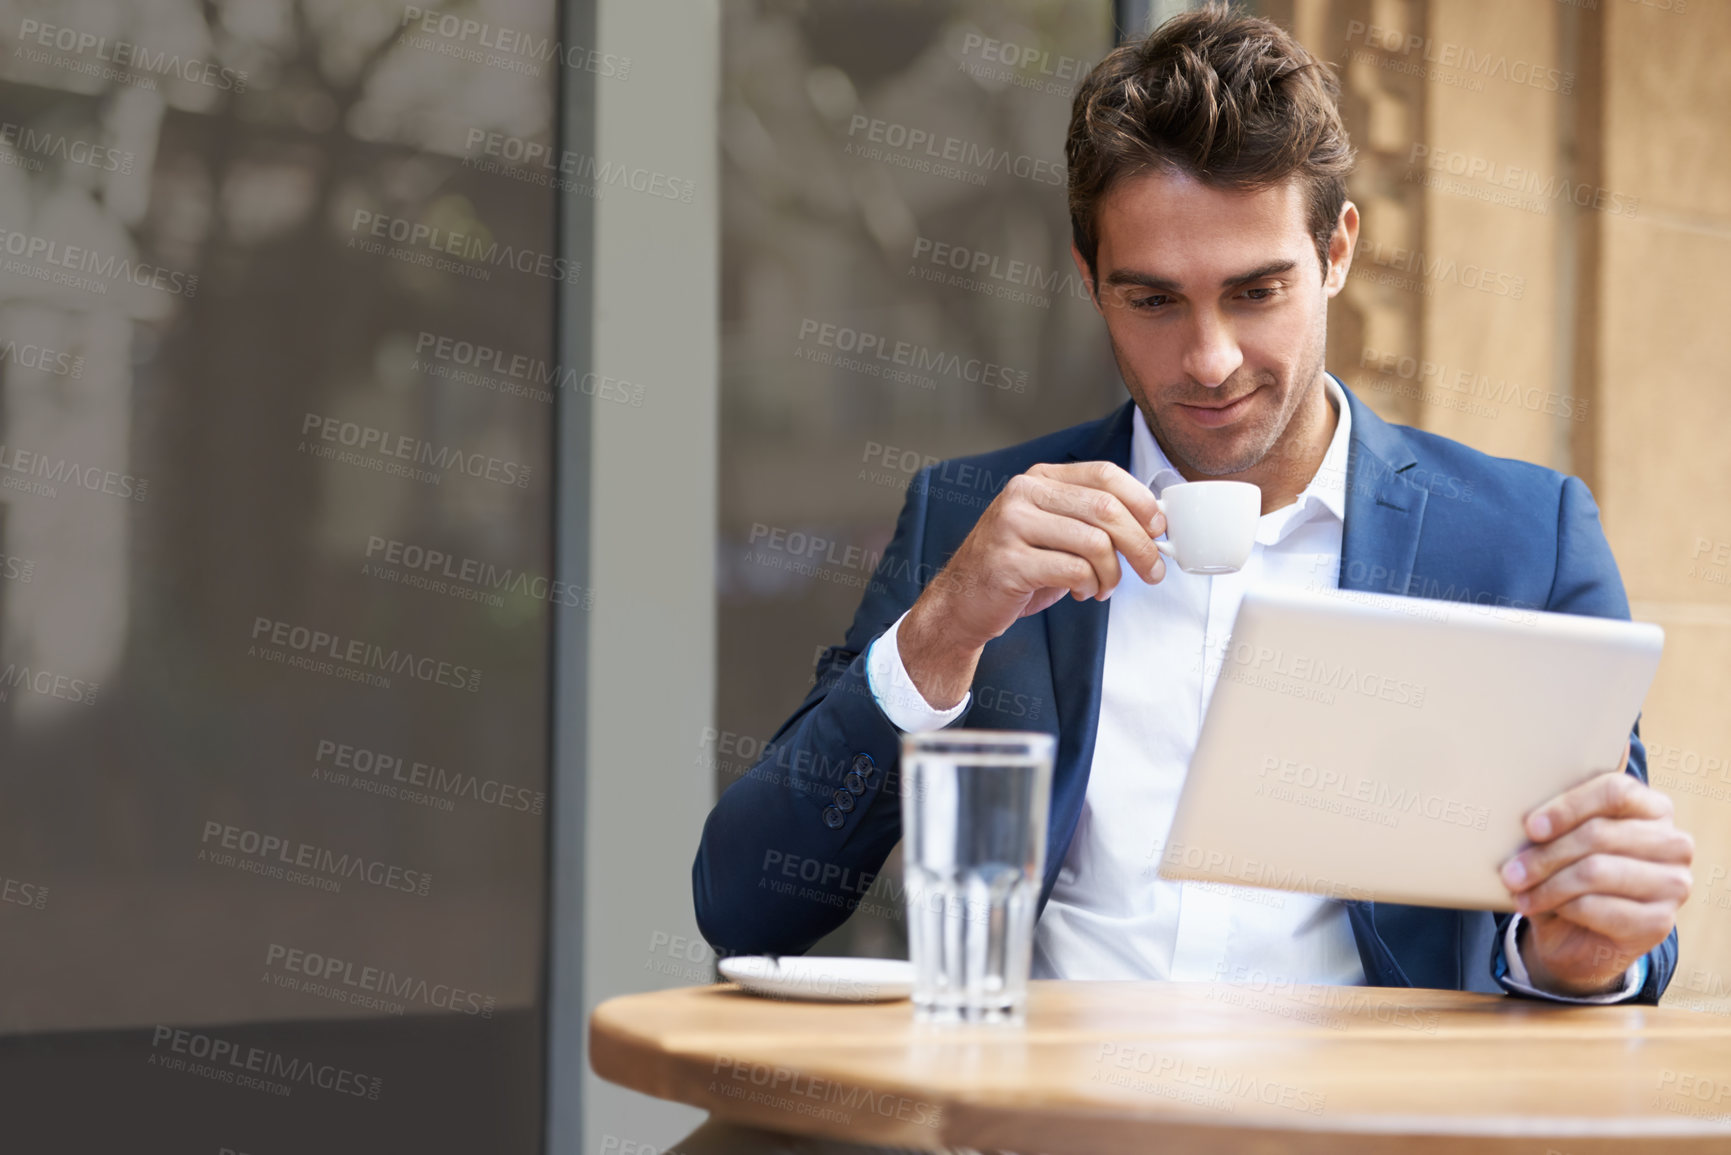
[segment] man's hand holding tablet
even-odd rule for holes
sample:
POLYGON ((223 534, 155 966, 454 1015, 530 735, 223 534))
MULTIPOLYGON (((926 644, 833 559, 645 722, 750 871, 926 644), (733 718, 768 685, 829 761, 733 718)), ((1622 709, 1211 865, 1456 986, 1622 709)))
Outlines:
POLYGON ((1232 631, 1232 653, 1244 661, 1222 667, 1167 841, 1206 852, 1161 862, 1160 876, 1310 891, 1372 904, 1508 912, 1494 927, 1492 977, 1511 992, 1593 1000, 1620 996, 1636 962, 1666 942, 1690 886, 1691 840, 1673 824, 1671 802, 1634 775, 1603 770, 1633 758, 1630 730, 1660 661, 1664 632, 1650 623, 1373 594, 1258 587, 1247 590, 1232 631), (1322 680, 1301 677, 1301 669, 1334 671, 1322 680))
POLYGON ((1667 938, 1692 887, 1693 838, 1674 825, 1671 799, 1624 772, 1621 766, 1562 793, 1526 815, 1525 829, 1533 844, 1506 862, 1501 874, 1525 920, 1517 946, 1533 980, 1546 989, 1583 996, 1615 989, 1632 963, 1667 938))

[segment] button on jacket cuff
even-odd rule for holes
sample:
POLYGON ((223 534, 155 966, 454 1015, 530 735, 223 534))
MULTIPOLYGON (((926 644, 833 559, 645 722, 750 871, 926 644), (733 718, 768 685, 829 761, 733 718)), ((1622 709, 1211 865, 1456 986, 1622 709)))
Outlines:
POLYGON ((897 641, 900 625, 908 614, 904 613, 891 628, 877 638, 868 648, 867 663, 868 684, 879 707, 892 723, 904 733, 924 733, 944 728, 960 718, 971 702, 971 691, 957 705, 947 710, 935 710, 926 700, 912 681, 900 656, 897 641))

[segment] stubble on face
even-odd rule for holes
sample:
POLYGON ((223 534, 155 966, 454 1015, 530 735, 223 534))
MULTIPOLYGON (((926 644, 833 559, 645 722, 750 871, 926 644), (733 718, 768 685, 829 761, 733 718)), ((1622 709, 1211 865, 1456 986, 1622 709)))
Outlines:
POLYGON ((1189 381, 1160 386, 1150 391, 1108 330, 1109 339, 1123 380, 1158 443, 1176 468, 1187 477, 1231 478, 1255 469, 1266 461, 1277 461, 1296 447, 1306 444, 1322 412, 1312 402, 1322 390, 1326 339, 1325 318, 1319 317, 1318 331, 1311 334, 1297 364, 1295 380, 1283 380, 1275 370, 1242 368, 1224 383, 1211 389, 1189 381), (1221 430, 1198 430, 1182 418, 1162 420, 1162 410, 1180 404, 1218 405, 1244 397, 1256 389, 1264 392, 1254 403, 1261 407, 1234 426, 1221 430))

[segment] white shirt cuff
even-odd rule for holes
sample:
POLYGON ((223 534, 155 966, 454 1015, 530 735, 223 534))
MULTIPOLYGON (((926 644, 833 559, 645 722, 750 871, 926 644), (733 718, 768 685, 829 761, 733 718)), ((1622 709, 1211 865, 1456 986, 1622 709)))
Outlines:
POLYGON ((899 730, 906 733, 922 733, 941 729, 958 719, 971 703, 971 691, 957 705, 947 710, 937 710, 929 704, 912 681, 900 656, 897 640, 900 625, 906 616, 905 612, 890 629, 880 636, 867 648, 867 682, 880 709, 899 730))
POLYGON ((1521 992, 1559 1001, 1584 1004, 1610 1004, 1625 1000, 1638 993, 1645 980, 1646 972, 1645 958, 1639 960, 1628 969, 1622 989, 1616 991, 1592 996, 1572 996, 1551 992, 1535 986, 1517 947, 1518 930, 1525 916, 1516 912, 1507 925, 1504 941, 1504 955, 1507 968, 1506 981, 1521 992))

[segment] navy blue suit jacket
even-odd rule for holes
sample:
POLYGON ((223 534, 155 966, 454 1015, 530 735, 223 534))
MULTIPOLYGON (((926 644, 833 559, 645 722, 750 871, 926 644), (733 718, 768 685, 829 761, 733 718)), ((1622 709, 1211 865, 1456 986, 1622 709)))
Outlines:
MULTIPOLYGON (((724 953, 802 953, 846 919, 901 836, 900 801, 896 776, 900 734, 878 706, 868 686, 865 655, 870 643, 893 624, 952 555, 1004 481, 1038 463, 1095 460, 1129 464, 1133 407, 1129 402, 1108 416, 1007 449, 928 467, 914 477, 894 532, 843 643, 821 656, 814 688, 747 774, 726 788, 707 821, 692 872, 698 926, 712 946, 724 953)), ((1582 481, 1530 463, 1494 458, 1445 438, 1385 422, 1348 391, 1352 419, 1340 588, 1628 619, 1628 603, 1592 497, 1582 481)), ((988 729, 1043 730, 1057 737, 1045 875, 1039 901, 1043 910, 1074 833, 1088 783, 1100 701, 1109 603, 1066 599, 1015 624, 985 647, 973 682, 974 698, 958 725, 988 729)), ((1346 903, 1369 985, 1496 991, 1506 914, 1365 902, 1346 903)), ((1656 1003, 1676 967, 1676 931, 1649 955, 1646 983, 1633 1001, 1656 1003)), ((1645 754, 1636 723, 1627 772, 1646 781, 1645 754)))

